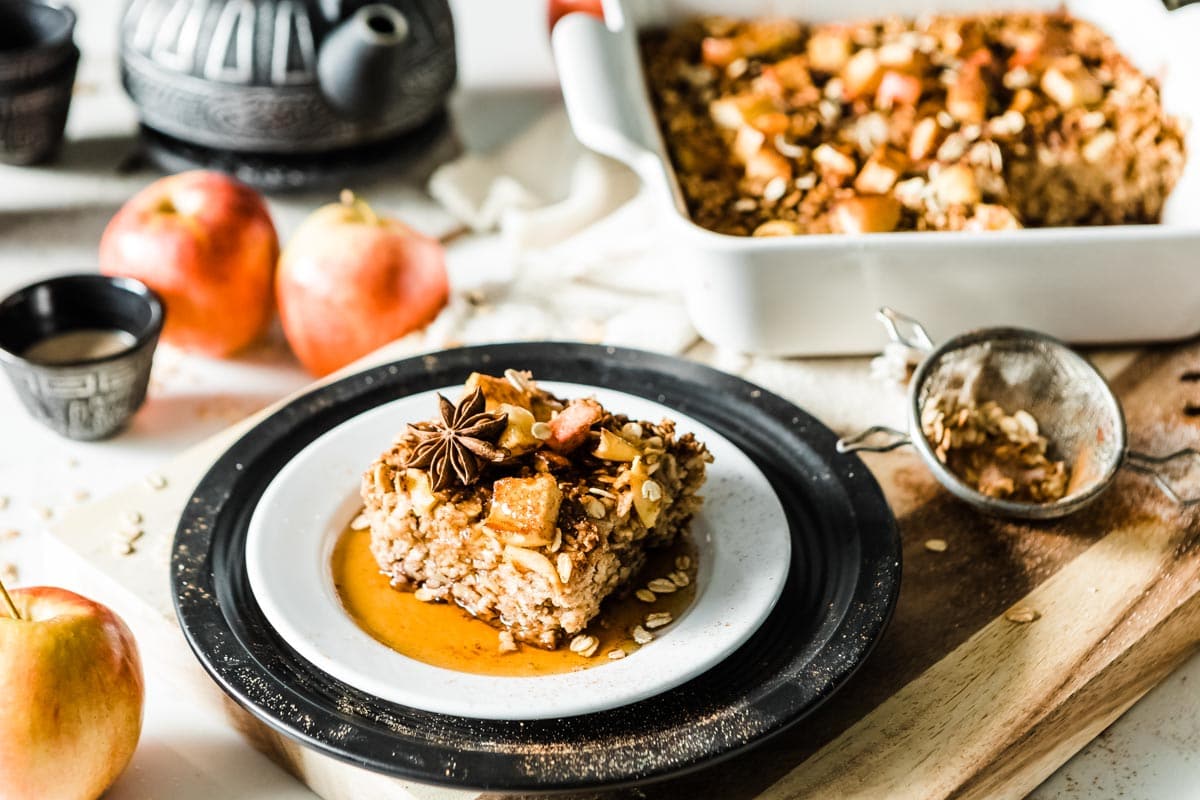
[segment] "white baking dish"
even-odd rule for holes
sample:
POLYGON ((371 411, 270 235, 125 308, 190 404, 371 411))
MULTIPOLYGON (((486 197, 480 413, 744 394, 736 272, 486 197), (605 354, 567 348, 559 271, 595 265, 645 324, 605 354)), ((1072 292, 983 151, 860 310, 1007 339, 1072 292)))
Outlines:
MULTIPOLYGON (((924 320, 937 339, 983 325, 1014 325, 1038 329, 1077 343, 1139 342, 1182 338, 1200 332, 1200 4, 1168 12, 1159 0, 1066 0, 1066 9, 1106 30, 1141 69, 1162 78, 1164 105, 1193 122, 1188 141, 1189 162, 1159 225, 1035 229, 1000 232, 935 232, 754 238, 729 236, 705 230, 690 221, 654 118, 637 49, 638 30, 667 25, 696 13, 723 13, 736 16, 785 15, 817 22, 898 14, 910 17, 924 12, 996 10, 1001 5, 983 0, 725 0, 604 0, 607 24, 578 13, 559 22, 552 41, 567 108, 575 133, 586 146, 631 165, 662 207, 660 247, 664 258, 680 259, 689 310, 695 327, 712 343, 740 351, 783 356, 876 352, 884 340, 872 312, 884 304, 924 320)), ((1012 9, 1057 9, 1063 0, 1013 0, 1012 9)))

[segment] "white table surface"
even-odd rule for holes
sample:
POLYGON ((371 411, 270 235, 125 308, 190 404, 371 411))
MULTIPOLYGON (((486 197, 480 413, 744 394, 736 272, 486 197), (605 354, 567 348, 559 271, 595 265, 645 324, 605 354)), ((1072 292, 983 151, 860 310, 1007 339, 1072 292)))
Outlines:
MULTIPOLYGON (((18 530, 17 538, 0 537, 0 564, 17 567, 16 585, 62 582, 61 572, 44 558, 44 529, 57 510, 107 493, 138 478, 182 450, 308 382, 277 335, 233 361, 211 361, 162 348, 157 356, 150 399, 130 430, 108 443, 83 444, 60 439, 28 419, 6 381, 0 384, 0 494, 0 532, 18 530)), ((116 0, 80 2, 79 41, 84 53, 63 159, 54 167, 35 169, 0 168, 0 295, 42 276, 95 269, 95 250, 102 227, 123 200, 153 177, 150 173, 116 176, 111 167, 130 151, 134 114, 117 85, 114 67, 116 0)), ((1198 798, 1200 788, 1200 657, 1193 658, 1033 793, 1037 798, 1198 798)), ((316 796, 247 745, 222 719, 180 701, 148 670, 145 728, 133 763, 107 797, 111 800, 244 798, 248 800, 295 800, 316 796)), ((540 0, 459 0, 456 5, 463 89, 452 105, 461 139, 468 149, 485 149, 499 143, 556 101, 540 0)), ((455 223, 424 195, 419 182, 395 180, 370 187, 382 206, 430 232, 447 231, 455 223)), ((451 271, 467 271, 496 257, 497 240, 477 236, 451 248, 451 271)), ((284 238, 307 212, 328 198, 315 194, 272 200, 272 209, 284 238)))

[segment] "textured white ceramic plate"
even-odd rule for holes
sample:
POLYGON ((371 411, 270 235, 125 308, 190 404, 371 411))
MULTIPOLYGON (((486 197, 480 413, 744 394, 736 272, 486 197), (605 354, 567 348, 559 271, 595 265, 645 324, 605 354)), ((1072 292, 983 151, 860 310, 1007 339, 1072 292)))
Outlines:
MULTIPOLYGON (((338 601, 329 564, 336 537, 361 506, 357 493, 361 474, 408 421, 430 418, 437 408, 433 391, 398 399, 345 422, 312 442, 282 469, 263 494, 249 525, 246 553, 249 582, 265 616, 292 648, 319 668, 346 683, 384 699, 429 711, 473 718, 534 719, 579 715, 628 704, 680 685, 722 661, 750 637, 775 606, 787 574, 791 544, 784 512, 764 475, 735 444, 699 422, 645 398, 595 387, 544 381, 545 388, 565 397, 594 395, 605 407, 641 419, 674 418, 680 432, 694 432, 714 454, 703 493, 706 500, 690 529, 698 551, 697 596, 691 607, 653 642, 621 660, 603 663, 581 672, 535 677, 494 677, 452 671, 413 660, 381 644, 355 624, 338 601)), ((460 388, 451 386, 442 392, 456 398, 460 388)))

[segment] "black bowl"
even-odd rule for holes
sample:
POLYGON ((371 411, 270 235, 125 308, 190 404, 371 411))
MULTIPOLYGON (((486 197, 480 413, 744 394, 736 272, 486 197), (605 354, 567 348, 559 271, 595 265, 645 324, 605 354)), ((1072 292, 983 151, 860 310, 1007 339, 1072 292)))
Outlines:
POLYGON ((83 440, 105 439, 121 430, 144 401, 154 352, 164 321, 164 308, 156 293, 137 280, 81 273, 53 278, 22 288, 0 302, 0 360, 24 405, 34 417, 65 437, 83 440), (30 360, 24 356, 34 345, 57 334, 90 329, 118 329, 133 336, 130 346, 109 355, 50 364, 30 360))

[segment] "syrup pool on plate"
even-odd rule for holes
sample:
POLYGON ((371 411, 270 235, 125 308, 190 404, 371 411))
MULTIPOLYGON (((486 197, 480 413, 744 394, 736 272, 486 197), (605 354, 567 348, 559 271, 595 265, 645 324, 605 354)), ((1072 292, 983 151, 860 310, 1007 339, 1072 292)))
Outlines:
MULTIPOLYGON (((684 572, 693 580, 696 572, 694 549, 687 537, 681 537, 670 547, 650 551, 647 562, 625 596, 608 598, 584 633, 598 638, 599 646, 590 658, 572 652, 566 642, 553 652, 519 642, 518 652, 500 653, 498 646, 499 629, 471 616, 454 604, 417 601, 412 591, 394 589, 370 552, 370 531, 346 528, 337 540, 331 561, 334 584, 343 607, 360 628, 377 640, 404 655, 427 664, 463 672, 500 676, 532 676, 571 672, 611 663, 609 653, 619 648, 628 655, 639 647, 630 634, 651 613, 668 612, 676 621, 686 610, 697 593, 694 581, 672 593, 659 595, 653 604, 637 599, 632 589, 644 587, 650 580, 678 571, 676 559, 686 557, 691 564, 684 572)), ((655 636, 668 634, 670 625, 653 631, 655 636)))

